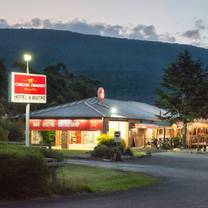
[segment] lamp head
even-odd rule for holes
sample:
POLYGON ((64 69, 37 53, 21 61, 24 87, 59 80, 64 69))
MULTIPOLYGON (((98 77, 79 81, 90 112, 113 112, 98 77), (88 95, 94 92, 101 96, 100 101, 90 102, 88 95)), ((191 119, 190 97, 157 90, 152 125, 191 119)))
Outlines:
POLYGON ((24 57, 24 61, 29 62, 32 58, 32 56, 28 54, 24 54, 23 59, 24 57))

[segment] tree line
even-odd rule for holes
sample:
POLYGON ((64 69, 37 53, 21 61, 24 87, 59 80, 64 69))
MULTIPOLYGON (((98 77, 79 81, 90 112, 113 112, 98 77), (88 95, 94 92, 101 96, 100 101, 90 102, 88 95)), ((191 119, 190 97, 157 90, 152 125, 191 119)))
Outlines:
MULTIPOLYGON (((47 107, 74 101, 95 96, 96 95, 96 91, 101 82, 91 79, 86 76, 73 73, 71 69, 67 67, 64 63, 56 63, 58 64, 48 66, 40 71, 38 71, 30 68, 30 72, 36 74, 45 74, 47 77, 47 104, 31 104, 32 110, 47 107)), ((11 116, 17 114, 24 113, 25 109, 25 105, 23 104, 8 103, 8 83, 9 71, 6 66, 3 60, 0 60, 0 116, 7 115, 11 116)), ((15 62, 13 65, 13 71, 18 72, 25 72, 26 68, 25 63, 19 62, 15 62)))

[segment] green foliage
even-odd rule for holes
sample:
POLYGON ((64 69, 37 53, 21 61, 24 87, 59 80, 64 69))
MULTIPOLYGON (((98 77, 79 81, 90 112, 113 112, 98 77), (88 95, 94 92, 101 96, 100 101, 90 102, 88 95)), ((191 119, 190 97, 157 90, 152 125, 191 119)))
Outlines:
POLYGON ((6 99, 9 97, 7 95, 8 91, 8 73, 5 65, 3 60, 0 60, 0 98, 3 97, 6 99))
POLYGON ((92 167, 73 165, 67 165, 59 169, 58 173, 58 177, 64 182, 62 183, 65 187, 67 186, 73 190, 73 192, 87 191, 96 192, 109 192, 127 190, 131 188, 136 188, 155 183, 159 181, 159 180, 153 177, 144 175, 139 173, 122 171, 103 168, 92 167))
POLYGON ((4 145, 0 144, 0 185, 1 183, 0 190, 0 197, 5 199, 24 198, 36 196, 40 196, 49 192, 48 185, 49 171, 46 163, 43 159, 43 157, 39 150, 32 148, 28 148, 15 145, 4 145))
POLYGON ((41 133, 43 138, 42 143, 43 144, 49 145, 50 149, 53 144, 55 140, 55 131, 42 131, 41 133))
POLYGON ((199 61, 194 61, 188 51, 184 51, 184 52, 180 54, 176 61, 168 66, 165 71, 163 77, 162 86, 165 88, 162 90, 158 90, 158 102, 159 106, 167 110, 168 114, 163 117, 176 121, 182 121, 185 123, 193 121, 193 119, 198 118, 207 118, 208 104, 207 106, 208 98, 208 91, 206 90, 208 86, 208 73, 207 69, 203 67, 199 61))
POLYGON ((40 151, 44 156, 44 157, 48 158, 52 158, 58 161, 63 161, 64 159, 64 155, 61 151, 44 148, 41 148, 40 151))
POLYGON ((19 125, 15 120, 14 122, 10 122, 10 126, 8 128, 9 133, 8 134, 8 140, 11 141, 16 141, 20 142, 23 141, 24 136, 24 132, 23 127, 19 125))
POLYGON ((105 145, 111 147, 115 146, 114 138, 110 136, 107 134, 102 134, 100 135, 99 135, 97 139, 99 144, 101 145, 105 145))
POLYGON ((170 139, 166 138, 164 139, 163 139, 159 141, 159 145, 161 149, 165 149, 166 150, 171 149, 171 143, 170 139))
POLYGON ((182 147, 181 146, 181 138, 178 136, 171 138, 173 147, 176 148, 182 147))
POLYGON ((180 53, 176 61, 168 66, 165 71, 163 77, 162 85, 164 89, 162 90, 158 90, 157 94, 158 96, 157 101, 160 107, 161 107, 167 111, 166 115, 162 115, 162 118, 167 119, 174 122, 178 121, 182 121, 184 123, 183 128, 183 146, 186 147, 186 139, 187 123, 191 122, 195 119, 200 118, 207 118, 208 104, 207 106, 208 98, 208 91, 206 90, 208 87, 208 70, 198 61, 193 60, 193 59, 188 51, 184 51, 183 53, 180 53))
MULTIPOLYGON (((47 75, 47 104, 43 105, 44 104, 39 104, 31 105, 31 109, 33 110, 45 107, 64 103, 82 99, 92 97, 96 95, 96 91, 100 82, 90 79, 85 76, 81 75, 76 75, 70 71, 72 69, 67 68, 65 64, 61 63, 57 63, 59 64, 49 66, 42 70, 45 75, 47 75)), ((13 103, 8 103, 8 73, 5 65, 3 60, 0 60, 0 118, 4 116, 6 113, 10 116, 11 115, 23 115, 25 111, 25 106, 21 104, 13 103)), ((24 72, 26 67, 24 62, 15 62, 14 65, 15 71, 20 72, 24 72)), ((31 69, 29 70, 33 73, 39 74, 41 72, 31 69)))
POLYGON ((91 153, 91 151, 87 150, 79 150, 63 149, 58 149, 60 150, 55 150, 59 152, 63 155, 64 158, 85 158, 85 159, 90 157, 91 153))
POLYGON ((0 119, 0 141, 12 141, 21 142, 24 138, 24 128, 21 123, 22 122, 15 121, 8 119, 0 119))
POLYGON ((101 145, 97 145, 94 149, 91 154, 93 158, 94 157, 95 157, 107 159, 112 159, 113 152, 112 147, 106 146, 107 145, 103 145, 99 144, 101 145))
POLYGON ((124 152, 126 147, 125 142, 122 138, 121 141, 117 143, 115 143, 114 138, 110 136, 107 134, 102 134, 96 139, 98 140, 98 144, 101 145, 105 145, 109 147, 118 147, 123 154, 124 152))
POLYGON ((66 65, 62 63, 57 63, 59 64, 49 66, 44 69, 43 71, 47 76, 47 80, 48 94, 47 98, 48 104, 46 105, 55 105, 82 99, 95 96, 96 95, 96 91, 99 84, 99 82, 90 79, 85 76, 81 75, 75 75, 75 74, 71 72, 71 69, 66 67, 66 65))
POLYGON ((0 141, 8 141, 8 134, 9 134, 8 130, 4 129, 1 125, 0 127, 0 141))
POLYGON ((125 154, 130 156, 134 156, 134 154, 132 150, 128 147, 127 149, 126 147, 125 154))
POLYGON ((115 139, 107 134, 102 134, 96 139, 98 140, 98 144, 94 149, 92 153, 92 156, 95 157, 103 158, 107 159, 111 159, 115 161, 121 160, 121 155, 126 153, 125 150, 125 142, 122 138, 121 141, 119 143, 115 143, 114 140, 115 139))

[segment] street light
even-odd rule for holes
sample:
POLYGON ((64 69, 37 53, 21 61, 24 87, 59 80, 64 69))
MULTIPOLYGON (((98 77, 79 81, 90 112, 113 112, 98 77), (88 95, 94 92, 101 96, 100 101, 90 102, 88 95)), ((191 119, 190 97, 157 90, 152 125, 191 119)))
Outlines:
MULTIPOLYGON (((29 146, 30 142, 30 129, 29 125, 30 113, 30 105, 28 102, 26 105, 26 110, 25 125, 25 145, 28 146, 29 146)), ((23 58, 27 65, 26 66, 26 71, 28 75, 29 73, 29 61, 31 61, 32 57, 32 56, 28 54, 24 54, 23 58)))
POLYGON ((32 57, 30 54, 24 54, 23 59, 24 57, 24 61, 25 61, 27 65, 26 68, 26 72, 29 73, 29 61, 31 61, 32 57))

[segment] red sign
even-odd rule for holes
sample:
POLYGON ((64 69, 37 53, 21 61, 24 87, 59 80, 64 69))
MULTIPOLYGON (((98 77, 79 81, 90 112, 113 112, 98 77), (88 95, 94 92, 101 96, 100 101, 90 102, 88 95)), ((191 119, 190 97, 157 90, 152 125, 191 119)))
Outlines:
POLYGON ((46 76, 44 75, 30 74, 22 73, 18 73, 12 72, 11 74, 10 87, 10 100, 11 102, 28 103, 46 103, 46 76))
POLYGON ((104 102, 105 94, 104 88, 100 87, 99 87, 97 91, 97 95, 98 99, 100 102, 104 102))
POLYGON ((89 131, 94 131, 101 130, 102 128, 102 120, 94 119, 85 120, 81 119, 80 120, 76 119, 34 119, 30 119, 30 129, 33 130, 45 131, 58 130, 70 130, 89 131))

